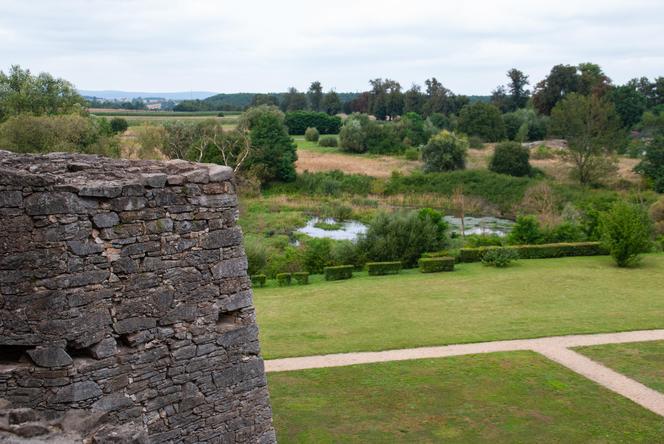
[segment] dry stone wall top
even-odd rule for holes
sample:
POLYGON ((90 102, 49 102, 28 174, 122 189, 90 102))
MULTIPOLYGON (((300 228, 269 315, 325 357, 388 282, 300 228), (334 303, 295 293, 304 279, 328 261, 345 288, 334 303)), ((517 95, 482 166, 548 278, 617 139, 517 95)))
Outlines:
POLYGON ((137 424, 144 428, 151 442, 275 442, 263 362, 259 353, 258 336, 241 230, 237 226, 237 198, 230 168, 179 161, 168 162, 113 160, 96 156, 57 153, 43 156, 19 155, 0 150, 0 396, 17 406, 60 415, 74 409, 102 415, 101 425, 137 424))

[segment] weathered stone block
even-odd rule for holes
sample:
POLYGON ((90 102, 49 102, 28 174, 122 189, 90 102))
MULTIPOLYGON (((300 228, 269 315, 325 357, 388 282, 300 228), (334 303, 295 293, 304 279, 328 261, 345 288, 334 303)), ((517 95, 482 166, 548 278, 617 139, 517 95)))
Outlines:
POLYGON ((94 382, 90 381, 85 381, 83 382, 77 382, 59 389, 54 396, 52 402, 57 403, 67 403, 81 401, 101 396, 102 392, 98 385, 94 382))
POLYGON ((111 212, 105 213, 98 213, 93 216, 93 222, 96 227, 101 228, 109 228, 114 226, 119 223, 119 217, 117 213, 111 212))
POLYGON ((27 353, 36 365, 43 367, 58 367, 67 366, 72 364, 72 359, 66 351, 59 347, 50 347, 39 347, 33 350, 26 351, 27 353))

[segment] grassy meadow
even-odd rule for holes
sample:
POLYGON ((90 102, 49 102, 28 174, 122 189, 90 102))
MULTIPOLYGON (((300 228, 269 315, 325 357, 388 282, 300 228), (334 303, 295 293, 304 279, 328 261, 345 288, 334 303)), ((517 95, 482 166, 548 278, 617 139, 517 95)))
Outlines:
POLYGON ((626 399, 532 352, 511 352, 375 364, 267 374, 278 440, 282 443, 430 443, 444 442, 465 443, 489 442, 525 443, 659 443, 664 435, 664 423, 661 418, 626 399))
POLYGON ((409 270, 393 276, 370 277, 361 272, 348 281, 322 282, 315 278, 311 285, 256 289, 254 300, 261 332, 261 348, 266 359, 354 351, 367 351, 545 336, 664 328, 664 254, 647 255, 639 269, 618 269, 609 257, 587 257, 520 261, 506 269, 486 267, 479 263, 458 265, 453 273, 423 274, 416 270, 409 270))

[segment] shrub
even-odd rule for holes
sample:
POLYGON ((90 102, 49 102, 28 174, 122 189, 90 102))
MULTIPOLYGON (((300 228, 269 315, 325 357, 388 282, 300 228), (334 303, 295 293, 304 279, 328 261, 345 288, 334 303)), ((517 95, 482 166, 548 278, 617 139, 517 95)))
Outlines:
POLYGON ((430 217, 422 217, 416 212, 403 213, 403 212, 395 213, 380 213, 374 218, 365 234, 360 237, 357 244, 359 249, 365 253, 368 259, 378 262, 389 261, 400 261, 407 267, 413 267, 424 252, 442 248, 444 244, 440 232, 441 226, 430 217))
POLYGON ((140 145, 140 155, 141 159, 155 159, 159 158, 159 152, 163 147, 166 133, 163 126, 145 126, 134 127, 134 130, 138 144, 140 145))
POLYGON ((277 281, 279 286, 289 286, 291 283, 292 278, 292 274, 290 273, 278 273, 276 276, 277 281))
POLYGON ((497 173, 520 177, 529 175, 531 172, 531 167, 529 163, 529 151, 516 142, 504 142, 496 145, 494 154, 491 159, 489 165, 489 169, 497 173))
POLYGON ((519 216, 508 237, 508 243, 519 245, 526 244, 536 244, 540 242, 542 235, 538 220, 533 216, 519 216))
POLYGON ((298 285, 305 285, 309 284, 309 273, 307 272, 296 272, 292 273, 292 275, 293 279, 294 278, 298 285))
POLYGON ((503 244, 504 238, 496 234, 472 234, 465 237, 465 241, 467 246, 474 248, 486 246, 500 246, 503 244))
POLYGON ((553 159, 555 156, 555 152, 550 148, 545 145, 538 145, 531 153, 531 157, 538 160, 541 159, 553 159))
POLYGON ((643 175, 651 181, 655 190, 660 193, 664 193, 664 135, 658 135, 647 145, 643 160, 639 163, 635 169, 638 172, 643 175))
POLYGON ((116 117, 112 119, 111 118, 110 124, 111 130, 115 133, 124 133, 128 128, 128 123, 126 119, 120 117, 116 117))
POLYGON ((402 267, 401 262, 395 261, 391 262, 370 262, 366 264, 369 276, 374 276, 392 274, 398 274, 402 267))
POLYGON ((303 261, 305 270, 313 274, 320 274, 326 266, 330 265, 332 240, 325 238, 314 238, 306 240, 303 261))
POLYGON ((465 168, 465 160, 467 152, 468 143, 465 138, 445 130, 431 137, 428 143, 422 149, 422 159, 424 162, 424 172, 439 172, 456 170, 465 168))
POLYGON ((366 115, 354 113, 345 120, 339 134, 339 144, 343 150, 358 153, 363 153, 367 151, 365 128, 369 123, 369 119, 366 115))
POLYGON ((268 257, 267 249, 263 241, 255 238, 247 236, 244 243, 245 253, 247 257, 248 265, 248 274, 253 275, 263 271, 267 264, 267 255, 268 257))
POLYGON ((414 112, 409 112, 404 115, 398 123, 398 126, 400 137, 404 144, 410 146, 418 146, 427 142, 429 136, 425 127, 425 122, 420 115, 414 112))
POLYGON ((253 285, 253 286, 264 287, 267 279, 267 276, 264 274, 257 274, 255 275, 251 275, 251 281, 253 285))
POLYGON ((419 159, 419 157, 420 153, 418 149, 414 147, 408 147, 404 152, 404 157, 408 160, 414 161, 419 159))
POLYGON ((319 141, 320 134, 318 130, 314 127, 310 127, 305 130, 305 132, 304 136, 306 141, 315 142, 319 141))
POLYGON ((483 256, 482 259, 482 263, 487 266, 494 266, 500 268, 508 267, 511 263, 519 258, 518 253, 514 249, 508 248, 496 248, 488 250, 483 256))
POLYGON ((480 262, 486 253, 497 248, 503 248, 515 251, 520 259, 538 259, 562 257, 587 256, 603 255, 607 254, 607 251, 600 242, 581 242, 577 243, 563 243, 551 244, 529 245, 521 245, 505 247, 497 247, 463 248, 459 250, 459 262, 480 262))
POLYGON ((288 128, 289 135, 306 135, 306 128, 316 128, 320 134, 338 134, 342 123, 338 116, 331 116, 324 112, 304 111, 294 111, 285 113, 285 123, 288 128))
POLYGON ((337 147, 338 145, 338 140, 336 137, 332 136, 322 136, 318 141, 319 146, 324 147, 337 147))
POLYGON ((394 124, 390 123, 382 123, 370 121, 363 128, 365 134, 364 138, 367 152, 374 154, 392 154, 401 152, 404 149, 394 124))
POLYGON ((481 102, 478 102, 464 106, 460 111, 458 121, 458 130, 470 136, 474 135, 482 138, 490 142, 495 142, 505 138, 505 128, 501 114, 499 109, 493 105, 481 102))
POLYGON ((433 258, 419 258, 419 263, 420 272, 427 273, 446 271, 453 271, 454 269, 455 259, 452 257, 435 257, 433 258))
MULTIPOLYGON (((300 193, 312 195, 324 195, 337 196, 345 193, 348 194, 367 195, 371 190, 374 179, 369 176, 357 174, 346 174, 337 170, 332 171, 312 173, 306 171, 297 175, 295 182, 287 184, 275 184, 267 189, 279 193, 300 193)), ((330 218, 335 216, 328 215, 330 218)))
POLYGON ((651 206, 649 212, 651 218, 654 224, 654 230, 657 235, 664 235, 664 197, 662 197, 651 206))
POLYGON ((652 226, 647 214, 641 207, 618 200, 609 211, 600 216, 600 228, 602 243, 610 253, 619 267, 625 267, 637 264, 640 259, 640 254, 649 251, 651 244, 652 226))
POLYGON ((325 267, 324 271, 325 279, 328 281, 348 279, 352 278, 353 265, 341 265, 339 266, 335 266, 325 267))
POLYGON ((468 139, 469 148, 476 149, 483 149, 484 145, 483 141, 480 137, 476 136, 470 136, 468 139))
POLYGON ((584 241, 586 237, 581 227, 577 224, 569 222, 564 222, 543 233, 543 240, 547 243, 571 243, 584 241))
POLYGON ((356 269, 360 269, 366 261, 365 255, 357 246, 354 242, 346 240, 342 241, 338 241, 333 243, 331 254, 331 260, 334 265, 352 264, 356 269))

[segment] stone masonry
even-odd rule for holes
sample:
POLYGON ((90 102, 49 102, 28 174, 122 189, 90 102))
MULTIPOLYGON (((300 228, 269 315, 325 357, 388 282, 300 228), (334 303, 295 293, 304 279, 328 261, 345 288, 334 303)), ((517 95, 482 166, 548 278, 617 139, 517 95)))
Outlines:
POLYGON ((178 161, 169 162, 114 160, 96 156, 57 153, 41 156, 19 155, 0 150, 0 396, 18 408, 30 408, 47 419, 66 416, 70 411, 93 417, 98 427, 136 426, 147 434, 150 442, 219 443, 272 443, 275 439, 262 358, 259 353, 258 333, 240 228, 236 226, 237 202, 231 168, 178 161))

